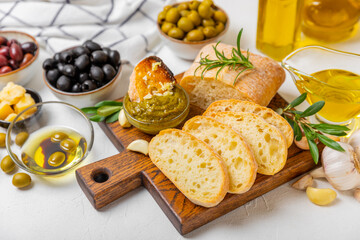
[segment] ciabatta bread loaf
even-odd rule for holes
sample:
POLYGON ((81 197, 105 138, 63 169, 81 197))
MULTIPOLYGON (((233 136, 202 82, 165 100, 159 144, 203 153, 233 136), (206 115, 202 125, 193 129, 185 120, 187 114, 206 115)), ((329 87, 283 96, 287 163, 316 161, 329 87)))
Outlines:
POLYGON ((294 136, 292 128, 286 120, 270 108, 264 107, 257 104, 253 102, 237 100, 233 99, 229 99, 227 100, 223 100, 217 101, 212 103, 203 114, 205 116, 210 116, 212 113, 229 111, 234 112, 248 112, 253 113, 261 117, 266 121, 279 129, 281 133, 286 137, 287 147, 290 147, 293 141, 294 136))
MULTIPOLYGON (((225 99, 234 99, 252 101, 263 106, 267 106, 285 79, 285 72, 278 63, 270 58, 251 53, 249 59, 255 68, 250 70, 247 70, 240 74, 239 78, 235 81, 235 79, 239 72, 243 70, 242 66, 237 71, 228 66, 221 70, 216 80, 216 73, 219 68, 214 68, 206 72, 202 80, 201 73, 204 67, 200 68, 196 71, 199 66, 200 56, 208 56, 209 59, 217 59, 213 48, 214 44, 209 44, 202 48, 190 68, 185 73, 180 83, 181 86, 189 93, 190 97, 191 103, 205 109, 214 101, 225 99)), ((226 57, 231 58, 231 53, 234 46, 224 44, 220 43, 217 48, 219 52, 223 52, 226 57)), ((246 51, 241 51, 246 56, 246 51)))
POLYGON ((222 160, 206 143, 183 131, 175 129, 168 129, 160 132, 157 136, 153 137, 149 145, 149 155, 152 161, 174 184, 189 200, 196 204, 206 207, 212 207, 217 205, 225 196, 229 188, 229 180, 226 168, 222 160))
POLYGON ((256 177, 257 165, 253 154, 248 145, 240 135, 227 125, 221 123, 210 117, 196 116, 185 123, 183 130, 191 134, 197 138, 205 142, 216 152, 220 155, 226 165, 230 181, 229 192, 237 194, 247 192, 254 183, 256 177))
POLYGON ((227 112, 220 112, 218 113, 213 113, 211 116, 217 120, 230 126, 235 130, 239 132, 252 149, 258 165, 258 171, 256 172, 266 175, 273 175, 280 171, 285 165, 287 158, 287 147, 285 139, 279 130, 275 127, 268 123, 260 117, 252 113, 248 113, 242 112, 243 113, 227 112))

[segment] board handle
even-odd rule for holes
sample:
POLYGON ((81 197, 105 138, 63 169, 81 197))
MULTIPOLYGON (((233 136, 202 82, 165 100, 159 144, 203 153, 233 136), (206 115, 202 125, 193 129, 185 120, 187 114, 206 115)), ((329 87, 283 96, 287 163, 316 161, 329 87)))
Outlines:
POLYGON ((142 185, 142 176, 141 172, 150 167, 154 166, 150 159, 142 154, 126 150, 118 154, 110 157, 93 163, 80 168, 76 171, 76 178, 81 188, 95 209, 99 209, 114 201, 120 197, 142 185))

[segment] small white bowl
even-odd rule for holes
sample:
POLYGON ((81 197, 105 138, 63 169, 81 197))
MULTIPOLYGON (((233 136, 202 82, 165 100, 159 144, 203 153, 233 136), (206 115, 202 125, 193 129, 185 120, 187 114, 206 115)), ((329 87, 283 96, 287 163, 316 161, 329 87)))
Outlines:
POLYGON ((34 37, 30 35, 23 32, 15 31, 0 31, 0 36, 6 37, 8 40, 12 39, 16 39, 19 43, 29 42, 33 42, 36 44, 37 48, 36 52, 34 56, 28 63, 21 67, 17 69, 10 72, 6 73, 0 75, 0 88, 5 87, 8 82, 12 82, 19 85, 24 85, 28 83, 33 77, 39 69, 39 61, 38 57, 39 53, 39 45, 34 37))
MULTIPOLYGON (((219 7, 215 5, 216 9, 221 11, 224 12, 227 18, 227 21, 225 25, 225 29, 215 37, 200 41, 188 42, 187 42, 173 38, 164 33, 161 29, 160 24, 157 24, 157 27, 160 34, 160 38, 164 41, 165 45, 167 46, 179 57, 186 60, 194 60, 197 55, 201 49, 202 48, 206 45, 218 41, 220 37, 222 37, 227 31, 229 27, 229 18, 225 11, 219 7)), ((180 3, 176 3, 172 5, 175 6, 179 4, 180 3)))

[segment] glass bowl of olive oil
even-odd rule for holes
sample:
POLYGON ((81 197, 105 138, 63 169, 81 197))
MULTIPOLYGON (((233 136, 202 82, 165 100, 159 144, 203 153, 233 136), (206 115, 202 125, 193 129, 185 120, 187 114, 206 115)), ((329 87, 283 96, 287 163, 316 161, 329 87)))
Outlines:
POLYGON ((360 66, 359 68, 360 54, 345 52, 319 46, 307 46, 296 50, 289 54, 282 62, 283 67, 288 70, 298 89, 301 93, 307 92, 307 101, 311 104, 322 100, 326 102, 322 110, 316 116, 319 121, 332 124, 347 125, 352 128, 354 121, 360 114, 360 66))
POLYGON ((65 173, 76 166, 87 157, 92 148, 94 137, 94 130, 91 122, 81 110, 70 104, 62 102, 50 101, 36 104, 26 109, 18 115, 10 125, 7 132, 6 143, 6 147, 10 157, 21 168, 31 173, 41 175, 56 175, 65 173), (15 121, 19 118, 33 107, 41 107, 41 112, 35 117, 24 123, 19 123, 15 121))

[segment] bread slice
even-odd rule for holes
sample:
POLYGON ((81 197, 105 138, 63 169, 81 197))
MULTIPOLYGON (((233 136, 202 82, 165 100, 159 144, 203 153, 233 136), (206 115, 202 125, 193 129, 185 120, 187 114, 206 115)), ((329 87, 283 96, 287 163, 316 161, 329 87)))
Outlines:
POLYGON ((247 192, 254 183, 256 178, 257 166, 254 156, 248 145, 241 136, 230 127, 215 120, 209 117, 197 116, 184 123, 183 130, 193 135, 197 138, 205 142, 216 152, 220 155, 226 165, 230 181, 229 192, 237 194, 247 192))
POLYGON ((144 99, 153 97, 151 95, 162 94, 167 91, 171 90, 176 81, 173 74, 170 70, 164 63, 161 59, 155 56, 151 56, 144 59, 136 65, 130 77, 129 89, 128 92, 130 100, 133 101, 138 102, 144 99))
POLYGON ((266 175, 273 175, 280 171, 285 165, 287 158, 287 147, 285 139, 279 130, 275 127, 268 123, 260 117, 252 113, 218 112, 220 113, 213 113, 211 116, 217 120, 232 127, 232 128, 240 133, 253 150, 258 166, 257 172, 266 175))
POLYGON ((152 161, 174 184, 189 200, 198 205, 206 207, 211 207, 215 206, 222 201, 229 189, 229 180, 227 170, 222 160, 206 143, 183 131, 175 129, 168 129, 160 132, 157 136, 153 137, 149 145, 149 155, 152 161))
POLYGON ((289 123, 282 117, 270 108, 264 107, 253 102, 247 101, 243 101, 232 99, 226 100, 220 100, 212 103, 203 114, 204 116, 208 116, 215 112, 223 112, 227 111, 236 112, 248 112, 253 113, 261 117, 266 121, 272 125, 278 128, 285 138, 287 143, 287 147, 290 147, 292 144, 294 136, 293 130, 289 123))

